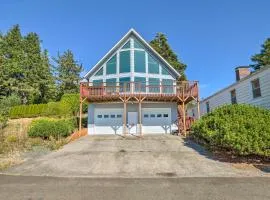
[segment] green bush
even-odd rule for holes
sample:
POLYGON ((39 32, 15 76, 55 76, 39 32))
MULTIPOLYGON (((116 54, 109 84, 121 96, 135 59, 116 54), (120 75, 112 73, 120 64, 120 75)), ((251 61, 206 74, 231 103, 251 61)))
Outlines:
POLYGON ((54 119, 49 119, 43 118, 45 119, 41 119, 35 120, 33 121, 28 132, 28 135, 31 137, 40 137, 44 139, 47 139, 51 137, 51 136, 55 138, 66 137, 68 136, 74 131, 75 127, 75 121, 72 119, 64 119, 60 120, 54 119))
POLYGON ((0 131, 4 126, 5 128, 8 118, 8 117, 10 110, 11 107, 16 105, 20 104, 20 99, 19 97, 15 95, 10 95, 12 96, 5 97, 2 99, 0 99, 0 131))
POLYGON ((191 136, 197 140, 207 145, 212 148, 221 148, 232 152, 237 155, 249 155, 270 156, 270 111, 265 109, 247 105, 227 105, 216 109, 212 112, 204 116, 199 120, 195 122, 192 126, 192 131, 191 136))
MULTIPOLYGON (((59 102, 50 102, 47 104, 41 104, 21 105, 12 107, 9 113, 9 117, 12 118, 24 118, 29 117, 29 118, 33 117, 46 116, 77 116, 79 112, 79 94, 64 94, 59 102)), ((87 104, 83 104, 83 111, 86 112, 87 110, 87 104)))

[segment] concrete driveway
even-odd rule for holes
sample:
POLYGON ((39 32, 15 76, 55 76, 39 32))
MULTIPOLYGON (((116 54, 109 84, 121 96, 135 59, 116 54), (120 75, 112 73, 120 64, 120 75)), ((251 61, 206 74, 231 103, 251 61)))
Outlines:
POLYGON ((242 176, 268 176, 268 174, 261 171, 256 168, 251 168, 245 169, 235 168, 231 163, 225 163, 212 159, 210 155, 200 146, 190 142, 186 143, 182 138, 170 135, 146 136, 141 139, 134 137, 125 138, 113 135, 114 136, 85 136, 65 146, 61 149, 38 158, 34 160, 29 160, 20 165, 7 170, 6 173, 11 174, 49 176, 62 176, 75 177, 79 176, 96 177, 219 177, 242 176))

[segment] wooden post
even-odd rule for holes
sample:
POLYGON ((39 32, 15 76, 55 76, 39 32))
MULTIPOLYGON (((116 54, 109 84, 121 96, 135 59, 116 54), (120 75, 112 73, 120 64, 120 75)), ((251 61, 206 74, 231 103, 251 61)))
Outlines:
POLYGON ((83 104, 82 99, 80 96, 80 107, 79 120, 79 136, 81 136, 81 132, 82 122, 82 102, 83 104))
POLYGON ((178 119, 178 136, 182 135, 181 134, 181 130, 182 128, 181 124, 182 112, 181 104, 179 103, 177 107, 178 119))
POLYGON ((200 119, 200 106, 199 93, 199 85, 197 82, 197 119, 200 119))
POLYGON ((183 114, 183 131, 185 138, 186 136, 186 116, 185 107, 185 103, 184 100, 182 104, 183 114))
POLYGON ((126 101, 125 99, 123 103, 124 103, 123 119, 123 134, 125 137, 126 133, 126 113, 127 115, 126 110, 126 101))
POLYGON ((139 126, 140 132, 140 136, 142 136, 142 118, 141 113, 142 115, 141 109, 142 105, 141 107, 141 98, 139 101, 139 126))

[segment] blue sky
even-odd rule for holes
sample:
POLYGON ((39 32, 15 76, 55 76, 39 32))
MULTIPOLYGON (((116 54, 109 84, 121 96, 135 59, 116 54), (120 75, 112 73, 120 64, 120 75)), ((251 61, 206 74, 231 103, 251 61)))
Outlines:
POLYGON ((62 52, 67 49, 71 49, 75 53, 76 59, 82 63, 87 71, 132 27, 148 41, 154 38, 156 32, 163 32, 168 36, 169 42, 174 51, 178 54, 182 61, 188 65, 186 73, 189 80, 199 80, 201 87, 201 96, 205 97, 234 82, 235 78, 234 70, 235 66, 251 64, 250 57, 260 51, 260 46, 270 34, 270 0, 264 0, 174 0, 165 0, 161 1, 155 0, 134 1, 120 0, 107 1, 101 0, 96 1, 70 0, 48 0, 44 1, 38 0, 0 0, 0 32, 6 32, 13 24, 20 24, 23 34, 31 31, 38 33, 42 41, 42 47, 48 49, 51 56, 55 56, 58 51, 62 52))

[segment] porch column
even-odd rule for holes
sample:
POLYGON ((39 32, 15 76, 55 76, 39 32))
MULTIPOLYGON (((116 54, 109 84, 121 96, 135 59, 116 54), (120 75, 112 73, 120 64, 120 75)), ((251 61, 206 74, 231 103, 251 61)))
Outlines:
POLYGON ((140 136, 142 136, 142 117, 141 114, 142 116, 141 108, 142 110, 141 101, 140 99, 139 104, 139 124, 140 136))
POLYGON ((182 112, 182 108, 180 102, 177 107, 178 119, 178 133, 179 137, 181 134, 182 128, 183 130, 182 123, 182 115, 183 117, 182 112))
POLYGON ((126 100, 122 103, 124 103, 123 119, 123 135, 126 135, 126 113, 127 115, 126 110, 127 105, 126 100))
POLYGON ((183 133, 186 138, 186 114, 185 107, 185 103, 184 100, 182 104, 183 114, 183 133))

